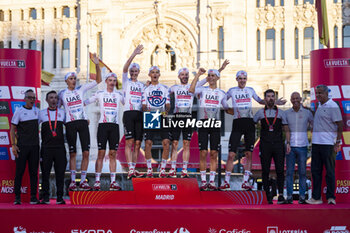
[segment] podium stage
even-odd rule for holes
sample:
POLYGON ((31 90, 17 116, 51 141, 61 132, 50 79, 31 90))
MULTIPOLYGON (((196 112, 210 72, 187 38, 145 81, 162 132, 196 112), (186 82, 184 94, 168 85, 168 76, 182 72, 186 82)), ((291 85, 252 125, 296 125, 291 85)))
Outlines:
POLYGON ((250 233, 254 232, 263 233, 349 233, 350 225, 350 204, 324 205, 300 205, 296 202, 292 205, 268 205, 264 193, 260 191, 199 191, 197 179, 170 179, 152 178, 150 179, 132 179, 134 191, 81 191, 71 192, 66 205, 56 205, 55 200, 51 200, 51 205, 30 205, 26 203, 16 206, 11 203, 0 204, 1 233, 87 233, 195 233, 250 233))

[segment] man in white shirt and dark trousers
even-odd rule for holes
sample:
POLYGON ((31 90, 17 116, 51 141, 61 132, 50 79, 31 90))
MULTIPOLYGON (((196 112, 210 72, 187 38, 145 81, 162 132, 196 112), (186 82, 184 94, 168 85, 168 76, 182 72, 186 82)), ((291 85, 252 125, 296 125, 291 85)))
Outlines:
POLYGON ((312 198, 306 202, 309 204, 322 204, 321 194, 322 176, 323 167, 326 167, 326 178, 327 188, 326 197, 329 204, 336 204, 335 197, 335 155, 333 151, 336 153, 340 151, 341 147, 341 137, 343 129, 343 125, 342 118, 339 106, 334 101, 328 97, 328 87, 324 85, 320 85, 316 87, 316 98, 319 102, 314 118, 312 145, 312 160, 311 167, 313 187, 312 190, 312 198))
POLYGON ((67 162, 66 153, 64 142, 63 126, 65 119, 65 113, 63 109, 57 108, 58 98, 56 91, 49 91, 46 96, 46 100, 48 104, 48 108, 44 109, 39 112, 39 123, 42 123, 41 130, 41 137, 42 141, 41 145, 42 167, 42 183, 43 197, 42 204, 50 204, 50 173, 54 163, 56 182, 57 197, 56 204, 65 204, 65 201, 63 200, 64 186, 64 179, 67 162))
POLYGON ((27 160, 30 180, 30 192, 31 196, 30 200, 30 204, 39 204, 37 197, 38 170, 39 162, 39 134, 38 119, 39 109, 34 106, 36 100, 36 96, 33 90, 30 89, 25 92, 25 105, 16 110, 11 121, 11 128, 10 133, 13 153, 15 157, 16 167, 16 173, 14 183, 14 188, 15 198, 14 205, 21 205, 21 187, 23 175, 25 171, 27 160))
POLYGON ((290 153, 290 135, 284 111, 280 110, 275 104, 275 92, 271 89, 267 89, 264 94, 266 105, 263 109, 260 109, 254 116, 254 121, 256 124, 259 120, 261 124, 260 148, 259 146, 262 171, 262 177, 263 185, 269 204, 273 204, 272 200, 273 198, 269 185, 269 176, 272 157, 274 160, 276 173, 277 175, 277 186, 279 195, 277 204, 284 204, 285 200, 283 196, 284 182, 284 161, 285 151, 283 137, 283 130, 286 134, 287 148, 286 152, 290 153))
POLYGON ((291 150, 289 154, 286 154, 286 168, 287 166, 286 177, 287 197, 286 204, 293 204, 293 178, 295 166, 296 161, 298 165, 299 181, 299 204, 305 204, 306 180, 306 169, 307 151, 308 153, 307 147, 309 143, 308 140, 307 130, 309 125, 311 126, 313 122, 313 116, 310 110, 304 108, 301 104, 301 95, 297 92, 293 92, 291 96, 291 102, 293 106, 289 109, 285 111, 287 121, 289 129, 291 134, 291 138, 290 142, 291 150))

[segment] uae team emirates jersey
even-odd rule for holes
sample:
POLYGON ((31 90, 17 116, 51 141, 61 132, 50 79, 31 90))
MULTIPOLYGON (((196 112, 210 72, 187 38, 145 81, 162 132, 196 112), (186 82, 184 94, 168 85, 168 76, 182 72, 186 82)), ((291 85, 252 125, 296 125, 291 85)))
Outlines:
POLYGON ((153 85, 151 84, 147 87, 144 90, 142 98, 142 104, 146 104, 147 111, 155 111, 159 110, 161 112, 165 111, 165 106, 166 104, 170 104, 169 90, 167 86, 158 83, 157 85, 153 85))
POLYGON ((220 109, 221 105, 224 109, 228 109, 228 105, 227 105, 225 92, 220 89, 216 88, 217 89, 213 89, 207 86, 208 87, 200 87, 196 88, 195 94, 199 96, 199 119, 207 119, 211 118, 219 120, 220 118, 220 109))
POLYGON ((243 89, 237 86, 237 87, 230 88, 226 94, 227 98, 227 100, 232 97, 232 105, 234 109, 234 119, 241 118, 253 118, 252 105, 252 99, 257 100, 255 101, 260 102, 262 100, 256 93, 253 88, 249 87, 244 87, 243 89))
POLYGON ((77 120, 86 120, 88 119, 86 114, 84 110, 83 95, 84 97, 85 92, 94 87, 97 85, 96 81, 92 81, 92 82, 84 84, 85 85, 80 86, 73 90, 70 90, 67 88, 63 90, 59 93, 59 100, 58 104, 59 108, 62 104, 64 106, 66 114, 66 123, 77 120))
POLYGON ((142 107, 142 92, 144 88, 144 84, 138 81, 135 82, 128 78, 127 73, 123 73, 123 79, 122 84, 124 95, 125 102, 124 107, 124 111, 128 111, 133 110, 141 111, 142 107))
POLYGON ((122 94, 121 93, 117 91, 109 92, 106 90, 102 91, 97 92, 91 97, 85 101, 85 105, 92 103, 97 102, 99 103, 100 111, 100 116, 99 123, 113 123, 118 124, 118 112, 119 104, 124 102, 124 98, 122 94))
POLYGON ((56 110, 52 110, 44 109, 39 112, 39 124, 42 123, 41 128, 41 132, 42 146, 47 147, 55 147, 64 146, 63 123, 64 125, 65 117, 65 113, 63 109, 57 109, 57 119, 56 116, 56 110), (57 120, 56 126, 55 128, 55 123, 57 120), (49 119, 49 115, 50 113, 50 117, 49 119))
MULTIPOLYGON (((173 86, 169 88, 169 94, 174 93, 175 103, 174 113, 191 113, 192 111, 193 102, 194 94, 189 92, 189 87, 190 89, 191 84, 187 84, 183 85, 179 85, 173 85, 173 86)), ((206 78, 197 83, 196 87, 202 86, 206 82, 206 78)))

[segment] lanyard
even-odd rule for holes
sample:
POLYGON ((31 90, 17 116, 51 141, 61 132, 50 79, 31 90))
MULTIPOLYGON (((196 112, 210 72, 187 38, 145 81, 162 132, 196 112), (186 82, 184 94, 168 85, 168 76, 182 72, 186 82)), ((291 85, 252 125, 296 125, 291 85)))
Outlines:
POLYGON ((273 131, 273 127, 277 119, 278 113, 278 109, 276 106, 276 111, 274 119, 272 124, 271 126, 267 118, 266 114, 266 110, 264 107, 264 114, 265 120, 267 124, 269 127, 269 131, 273 132, 271 131, 273 131))
POLYGON ((55 120, 54 131, 52 128, 51 122, 49 109, 47 109, 48 116, 49 122, 48 122, 50 127, 51 133, 52 131, 52 136, 55 137, 57 136, 56 130, 57 126, 57 118, 58 110, 56 107, 55 120))

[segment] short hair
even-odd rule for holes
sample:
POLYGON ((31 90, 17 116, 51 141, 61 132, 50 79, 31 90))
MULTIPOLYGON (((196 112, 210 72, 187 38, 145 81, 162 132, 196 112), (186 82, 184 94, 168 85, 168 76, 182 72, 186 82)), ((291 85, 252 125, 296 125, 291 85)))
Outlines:
POLYGON ((28 97, 28 93, 33 93, 35 92, 31 89, 27 89, 29 90, 26 90, 24 94, 25 94, 25 98, 28 97))
POLYGON ((275 96, 275 91, 273 89, 269 89, 264 92, 264 96, 265 98, 268 93, 273 93, 275 96))
POLYGON ((329 89, 326 85, 321 84, 317 86, 316 87, 317 90, 319 88, 323 90, 323 92, 327 93, 328 95, 329 89))
POLYGON ((46 95, 46 100, 47 100, 49 95, 54 93, 55 94, 57 95, 57 92, 54 90, 49 91, 46 95))

